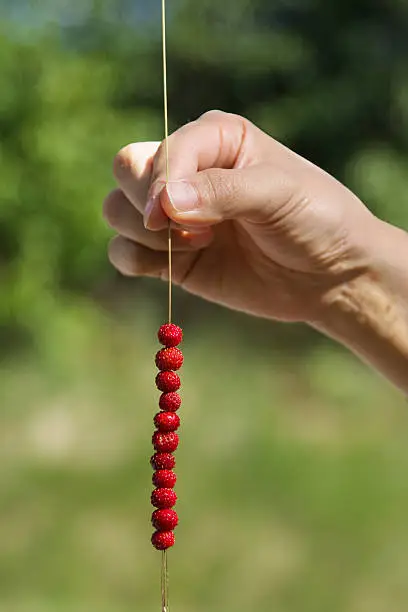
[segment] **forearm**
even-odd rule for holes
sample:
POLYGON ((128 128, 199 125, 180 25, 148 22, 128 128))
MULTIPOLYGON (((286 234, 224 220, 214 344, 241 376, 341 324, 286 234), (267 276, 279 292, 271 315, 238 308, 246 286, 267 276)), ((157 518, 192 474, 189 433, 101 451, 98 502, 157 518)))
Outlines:
POLYGON ((391 382, 408 394, 408 235, 403 231, 378 221, 374 235, 368 236, 367 269, 365 273, 335 290, 331 296, 323 319, 314 326, 346 346, 380 372, 391 382))

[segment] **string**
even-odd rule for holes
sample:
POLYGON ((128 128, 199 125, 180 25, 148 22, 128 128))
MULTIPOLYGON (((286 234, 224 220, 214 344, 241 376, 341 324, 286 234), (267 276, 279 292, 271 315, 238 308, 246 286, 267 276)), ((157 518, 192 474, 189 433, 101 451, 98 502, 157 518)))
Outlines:
POLYGON ((162 612, 169 612, 168 595, 168 577, 167 556, 167 552, 165 549, 162 553, 161 574, 161 585, 162 607, 162 612))
MULTIPOLYGON (((168 107, 167 65, 167 48, 166 25, 166 0, 162 0, 162 39, 163 61, 163 81, 164 115, 165 141, 166 185, 169 181, 170 174, 169 171, 169 146, 168 142, 169 134, 168 107)), ((167 550, 162 551, 161 574, 161 601, 162 612, 169 612, 168 595, 168 579, 167 550)), ((171 223, 169 219, 168 226, 168 318, 169 323, 171 323, 172 317, 172 238, 171 223)))
MULTIPOLYGON (((169 134, 168 107, 168 96, 167 73, 167 47, 166 24, 166 0, 162 0, 162 32, 163 54, 163 82, 164 104, 164 116, 165 138, 165 152, 166 174, 166 185, 169 181, 170 174, 169 171, 169 146, 168 142, 169 134)), ((169 278, 168 287, 168 317, 169 323, 171 323, 172 317, 172 238, 171 223, 169 219, 168 228, 168 274, 169 278)))

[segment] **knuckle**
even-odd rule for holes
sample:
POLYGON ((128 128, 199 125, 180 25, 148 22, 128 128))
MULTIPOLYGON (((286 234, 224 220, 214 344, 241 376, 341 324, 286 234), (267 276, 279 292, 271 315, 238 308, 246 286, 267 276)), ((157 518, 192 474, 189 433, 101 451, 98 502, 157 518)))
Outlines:
POLYGON ((223 209, 230 209, 237 197, 237 186, 233 180, 231 180, 232 177, 229 173, 229 178, 227 181, 225 172, 221 172, 215 169, 213 170, 209 170, 205 175, 205 179, 203 187, 203 197, 211 202, 222 204, 223 209))
POLYGON ((206 121, 206 120, 215 121, 213 120, 218 121, 224 119, 224 118, 229 116, 229 114, 221 110, 217 109, 214 109, 207 111, 200 116, 199 120, 206 121))
POLYGON ((113 172, 115 177, 119 179, 132 168, 132 161, 133 157, 132 153, 133 145, 129 144, 120 149, 114 158, 113 165, 113 172))
POLYGON ((120 150, 114 158, 113 167, 114 176, 119 183, 123 181, 125 182, 130 179, 138 181, 147 179, 152 171, 155 157, 159 146, 158 142, 136 142, 127 145, 120 150))
POLYGON ((210 170, 205 174, 204 191, 211 199, 216 199, 219 197, 220 189, 223 191, 224 187, 219 179, 219 173, 212 170, 210 170))
POLYGON ((221 122, 230 121, 234 122, 238 121, 242 121, 243 119, 242 117, 236 114, 227 112, 218 109, 214 109, 208 111, 201 115, 198 121, 214 121, 219 123, 221 122))

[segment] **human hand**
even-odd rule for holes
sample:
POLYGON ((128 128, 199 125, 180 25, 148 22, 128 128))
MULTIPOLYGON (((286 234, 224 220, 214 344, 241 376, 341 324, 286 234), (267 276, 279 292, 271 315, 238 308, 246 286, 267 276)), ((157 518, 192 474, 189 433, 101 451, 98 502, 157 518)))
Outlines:
POLYGON ((121 150, 115 159, 114 172, 119 188, 108 196, 103 207, 107 222, 120 234, 110 244, 110 260, 123 274, 133 276, 144 275, 167 279, 167 225, 170 218, 174 231, 173 280, 187 291, 214 302, 258 316, 288 321, 318 322, 336 289, 362 274, 370 248, 366 247, 375 233, 378 221, 354 194, 328 174, 280 144, 244 118, 214 110, 175 132, 169 139, 170 182, 166 187, 165 147, 155 143, 132 144, 121 150))

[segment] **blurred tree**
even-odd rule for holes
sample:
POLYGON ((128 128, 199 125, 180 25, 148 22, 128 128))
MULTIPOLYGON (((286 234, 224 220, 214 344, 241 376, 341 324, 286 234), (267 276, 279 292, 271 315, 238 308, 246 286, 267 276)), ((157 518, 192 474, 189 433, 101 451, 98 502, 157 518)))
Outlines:
POLYGON ((2 328, 25 329, 31 334, 45 326, 58 289, 72 289, 89 292, 107 271, 106 260, 106 243, 109 235, 101 216, 101 201, 113 183, 110 172, 111 160, 116 150, 131 140, 144 139, 159 135, 158 118, 150 109, 139 106, 131 113, 114 111, 111 100, 115 86, 115 64, 107 58, 101 59, 91 54, 78 55, 74 50, 64 50, 56 36, 45 36, 33 46, 19 41, 4 32, 0 37, 0 152, 4 179, 0 186, 0 279, 2 290, 0 321, 2 328))
MULTIPOLYGON (((84 3, 52 3, 53 13, 36 8, 36 21, 30 22, 30 2, 4 3, 1 8, 4 18, 0 36, 0 151, 3 174, 0 189, 0 279, 2 290, 0 325, 3 330, 25 329, 32 337, 44 327, 59 291, 69 290, 90 294, 109 274, 105 252, 109 234, 100 216, 101 199, 113 184, 110 174, 111 159, 118 147, 137 139, 160 139, 162 135, 162 99, 159 3, 130 2, 126 0, 95 0, 84 3)), ((408 74, 406 69, 408 14, 406 2, 383 3, 364 0, 328 3, 323 0, 226 0, 223 4, 216 0, 180 0, 171 4, 169 31, 170 117, 174 128, 214 107, 245 115, 267 131, 351 185, 377 214, 402 225, 408 225, 408 177, 407 166, 408 122, 408 74)))

